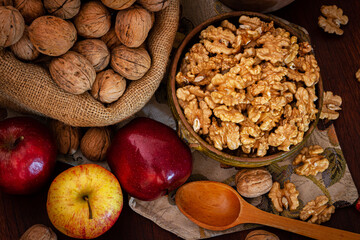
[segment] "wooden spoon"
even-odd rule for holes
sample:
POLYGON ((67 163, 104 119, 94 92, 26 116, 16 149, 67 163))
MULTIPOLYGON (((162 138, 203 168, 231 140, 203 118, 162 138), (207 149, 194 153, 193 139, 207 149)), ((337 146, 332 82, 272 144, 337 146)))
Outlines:
POLYGON ((218 231, 225 230, 240 224, 247 223, 255 223, 273 227, 298 234, 317 239, 335 240, 344 239, 351 240, 360 239, 360 234, 349 232, 328 227, 279 216, 269 213, 263 211, 246 202, 233 188, 223 183, 210 181, 197 181, 185 184, 177 190, 175 201, 180 211, 187 217, 196 224, 206 229, 218 231))

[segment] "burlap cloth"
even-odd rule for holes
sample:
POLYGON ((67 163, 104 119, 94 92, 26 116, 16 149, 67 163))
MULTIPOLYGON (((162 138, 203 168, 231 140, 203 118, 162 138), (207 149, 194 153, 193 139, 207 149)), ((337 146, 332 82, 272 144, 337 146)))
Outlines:
POLYGON ((0 106, 11 108, 18 111, 26 111, 54 118, 73 126, 103 126, 115 124, 129 117, 138 111, 147 103, 158 87, 163 78, 179 21, 179 0, 171 0, 169 7, 159 12, 155 16, 156 20, 147 40, 148 42, 148 49, 152 59, 152 63, 151 67, 144 77, 139 80, 131 82, 123 96, 117 101, 109 106, 105 106, 96 100, 87 92, 80 95, 74 95, 66 92, 61 89, 55 84, 47 70, 40 66, 19 61, 7 50, 0 48, 0 106))
MULTIPOLYGON (((328 169, 314 177, 305 177, 294 174, 292 162, 294 155, 283 161, 273 164, 267 167, 273 176, 273 180, 282 183, 288 180, 295 184, 299 192, 300 209, 309 201, 320 195, 326 195, 337 208, 345 207, 353 204, 359 196, 341 150, 333 124, 324 126, 321 121, 307 142, 306 146, 317 144, 324 148, 326 157, 331 161, 328 169)), ((253 224, 243 224, 224 231, 211 231, 199 227, 186 218, 178 209, 174 202, 174 191, 168 195, 154 201, 146 202, 130 197, 129 206, 137 213, 151 220, 158 225, 184 239, 202 239, 257 227, 253 224)), ((198 1, 182 0, 182 16, 180 30, 176 36, 180 38, 185 32, 206 19, 220 13, 231 11, 216 0, 206 0, 198 1)), ((190 181, 206 179, 225 183, 234 186, 234 177, 238 170, 234 168, 227 169, 221 168, 218 162, 197 151, 193 151, 194 166, 190 181)), ((130 118, 115 126, 121 127, 133 118, 139 116, 149 117, 161 122, 175 129, 176 124, 166 100, 166 87, 164 81, 149 102, 138 112, 130 118)), ((245 199, 262 210, 280 214, 273 209, 267 196, 265 195, 254 199, 245 199)), ((59 160, 74 165, 90 163, 79 151, 72 156, 59 156, 59 160)), ((294 218, 299 217, 299 211, 289 212, 285 211, 281 215, 294 218)), ((19 114, 8 111, 8 117, 19 114)), ((104 162, 99 164, 109 169, 108 164, 104 162)), ((176 39, 175 48, 181 39, 176 39)), ((336 218, 336 212, 332 216, 336 218)))

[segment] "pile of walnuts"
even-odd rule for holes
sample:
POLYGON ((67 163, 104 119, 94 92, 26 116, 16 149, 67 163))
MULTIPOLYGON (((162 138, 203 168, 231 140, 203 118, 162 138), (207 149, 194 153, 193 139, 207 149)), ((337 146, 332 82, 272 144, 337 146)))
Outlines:
POLYGON ((82 2, 78 0, 1 0, 0 5, 0 47, 10 47, 11 51, 20 59, 26 61, 35 61, 41 56, 50 56, 49 71, 52 78, 61 89, 72 94, 81 94, 89 91, 95 99, 105 104, 111 103, 119 99, 126 89, 127 81, 137 80, 144 76, 151 66, 151 58, 146 48, 145 42, 149 32, 153 25, 155 20, 154 12, 162 10, 168 6, 169 0, 137 0, 121 0, 117 1, 107 0, 82 2))
POLYGON ((226 20, 222 21, 220 26, 209 26, 200 33, 200 42, 193 45, 185 55, 179 71, 176 76, 177 87, 176 96, 187 120, 195 131, 216 148, 220 150, 228 149, 235 150, 237 155, 260 156, 266 156, 270 147, 282 151, 289 151, 291 146, 300 143, 311 122, 315 120, 318 112, 315 103, 317 99, 315 88, 320 76, 320 70, 314 56, 311 52, 312 48, 308 42, 298 43, 298 39, 282 28, 275 27, 273 22, 267 23, 256 17, 250 17, 242 15, 239 20, 240 25, 238 27, 226 20))

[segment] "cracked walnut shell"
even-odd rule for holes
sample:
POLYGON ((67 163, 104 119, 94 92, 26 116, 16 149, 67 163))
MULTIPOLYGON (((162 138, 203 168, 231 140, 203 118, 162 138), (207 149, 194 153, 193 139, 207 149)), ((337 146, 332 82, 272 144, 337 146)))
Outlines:
POLYGON ((74 44, 77 39, 77 33, 74 25, 70 22, 54 16, 41 16, 33 21, 29 28, 29 37, 31 41, 37 50, 42 53, 46 55, 53 56, 59 56, 65 54, 74 44))
POLYGON ((42 224, 35 224, 25 231, 21 237, 20 236, 20 240, 57 240, 57 236, 56 235, 51 228, 46 226, 42 224))
POLYGON ((295 185, 293 183, 287 182, 284 183, 284 188, 282 189, 281 190, 280 185, 278 182, 274 182, 272 187, 268 195, 272 202, 275 208, 278 212, 282 212, 285 209, 289 209, 290 211, 295 210, 299 205, 298 197, 299 193, 296 189, 295 185))
POLYGON ((152 26, 152 16, 150 12, 139 5, 135 5, 127 9, 122 10, 117 13, 115 25, 115 31, 117 36, 121 43, 128 47, 132 48, 136 48, 140 46, 145 41, 152 26))
POLYGON ((329 221, 331 217, 331 214, 335 212, 335 208, 334 206, 329 204, 329 199, 325 196, 318 196, 313 200, 307 203, 305 207, 301 210, 300 215, 300 219, 303 220, 307 220, 311 215, 311 217, 308 221, 308 222, 313 223, 320 224, 324 222, 329 221))
POLYGON ((79 12, 81 4, 81 0, 55 0, 57 1, 51 0, 44 0, 44 6, 46 10, 47 10, 49 14, 59 17, 63 19, 70 19, 74 17, 79 12))
POLYGON ((110 131, 108 127, 93 127, 88 129, 84 135, 81 140, 80 147, 82 154, 88 159, 92 161, 104 161, 107 150, 110 145, 110 131))
POLYGON ((77 52, 84 56, 87 60, 88 59, 94 68, 96 72, 99 72, 105 69, 108 65, 110 61, 110 53, 106 45, 102 40, 96 39, 84 39, 86 40, 79 41, 75 44, 72 50, 77 52))
POLYGON ((96 99, 104 103, 111 103, 117 100, 122 96, 125 91, 126 87, 126 81, 123 77, 116 73, 111 69, 110 69, 97 73, 96 78, 91 90, 91 95, 96 99))
POLYGON ((52 132, 53 132, 57 144, 58 150, 61 154, 67 154, 72 155, 78 150, 80 142, 80 128, 71 126, 57 120, 52 120, 50 124, 52 132))
POLYGON ((109 30, 111 25, 111 17, 110 13, 106 7, 100 2, 96 1, 89 1, 91 2, 84 3, 81 7, 79 13, 75 16, 74 20, 74 24, 77 30, 79 35, 88 38, 99 38, 106 34, 109 30))
POLYGON ((255 168, 253 169, 243 169, 238 172, 235 177, 235 182, 237 190, 240 194, 241 195, 248 198, 254 198, 262 195, 270 191, 273 182, 272 181, 272 177, 270 173, 264 168, 255 168))
POLYGON ((90 90, 96 77, 96 73, 90 62, 86 58, 80 54, 72 51, 68 51, 67 53, 59 57, 52 60, 49 66, 49 70, 51 75, 53 79, 59 87, 68 92, 74 94, 81 94, 88 90, 90 90))
POLYGON ((300 166, 295 168, 295 173, 299 175, 310 176, 308 175, 313 175, 315 176, 318 172, 322 172, 326 170, 328 168, 329 164, 329 160, 321 155, 320 154, 324 151, 322 147, 318 145, 312 145, 314 146, 305 147, 301 150, 299 155, 294 159, 293 164, 294 165, 299 165, 300 163, 304 163, 300 166))
POLYGON ((114 48, 111 53, 111 62, 110 64, 114 71, 118 72, 121 75, 127 79, 132 80, 137 80, 144 76, 149 69, 151 65, 151 60, 150 56, 145 48, 129 48, 124 45, 122 45, 114 48))
POLYGON ((25 29, 25 24, 24 19, 20 12, 15 8, 11 6, 0 6, 0 47, 8 47, 19 41, 22 36, 25 29))
POLYGON ((339 117, 339 113, 337 111, 341 110, 342 99, 341 97, 337 95, 332 95, 334 94, 330 91, 326 91, 324 94, 323 104, 321 113, 320 115, 320 119, 324 119, 326 118, 330 120, 335 120, 339 117))

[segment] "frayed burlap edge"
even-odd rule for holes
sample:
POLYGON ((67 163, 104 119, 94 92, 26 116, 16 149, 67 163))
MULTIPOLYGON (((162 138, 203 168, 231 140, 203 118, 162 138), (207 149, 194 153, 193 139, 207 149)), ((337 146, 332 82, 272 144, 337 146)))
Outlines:
POLYGON ((169 6, 156 14, 156 20, 148 38, 148 46, 149 52, 152 58, 152 66, 143 78, 139 80, 131 82, 123 96, 117 101, 109 106, 105 106, 96 100, 87 92, 80 95, 75 95, 65 92, 56 85, 49 74, 47 70, 37 65, 22 62, 16 59, 11 52, 6 49, 0 49, 0 106, 23 112, 28 112, 46 116, 55 119, 59 120, 69 125, 83 127, 112 125, 128 118, 140 110, 150 99, 159 85, 165 73, 169 57, 178 26, 179 18, 179 0, 171 0, 169 6))

